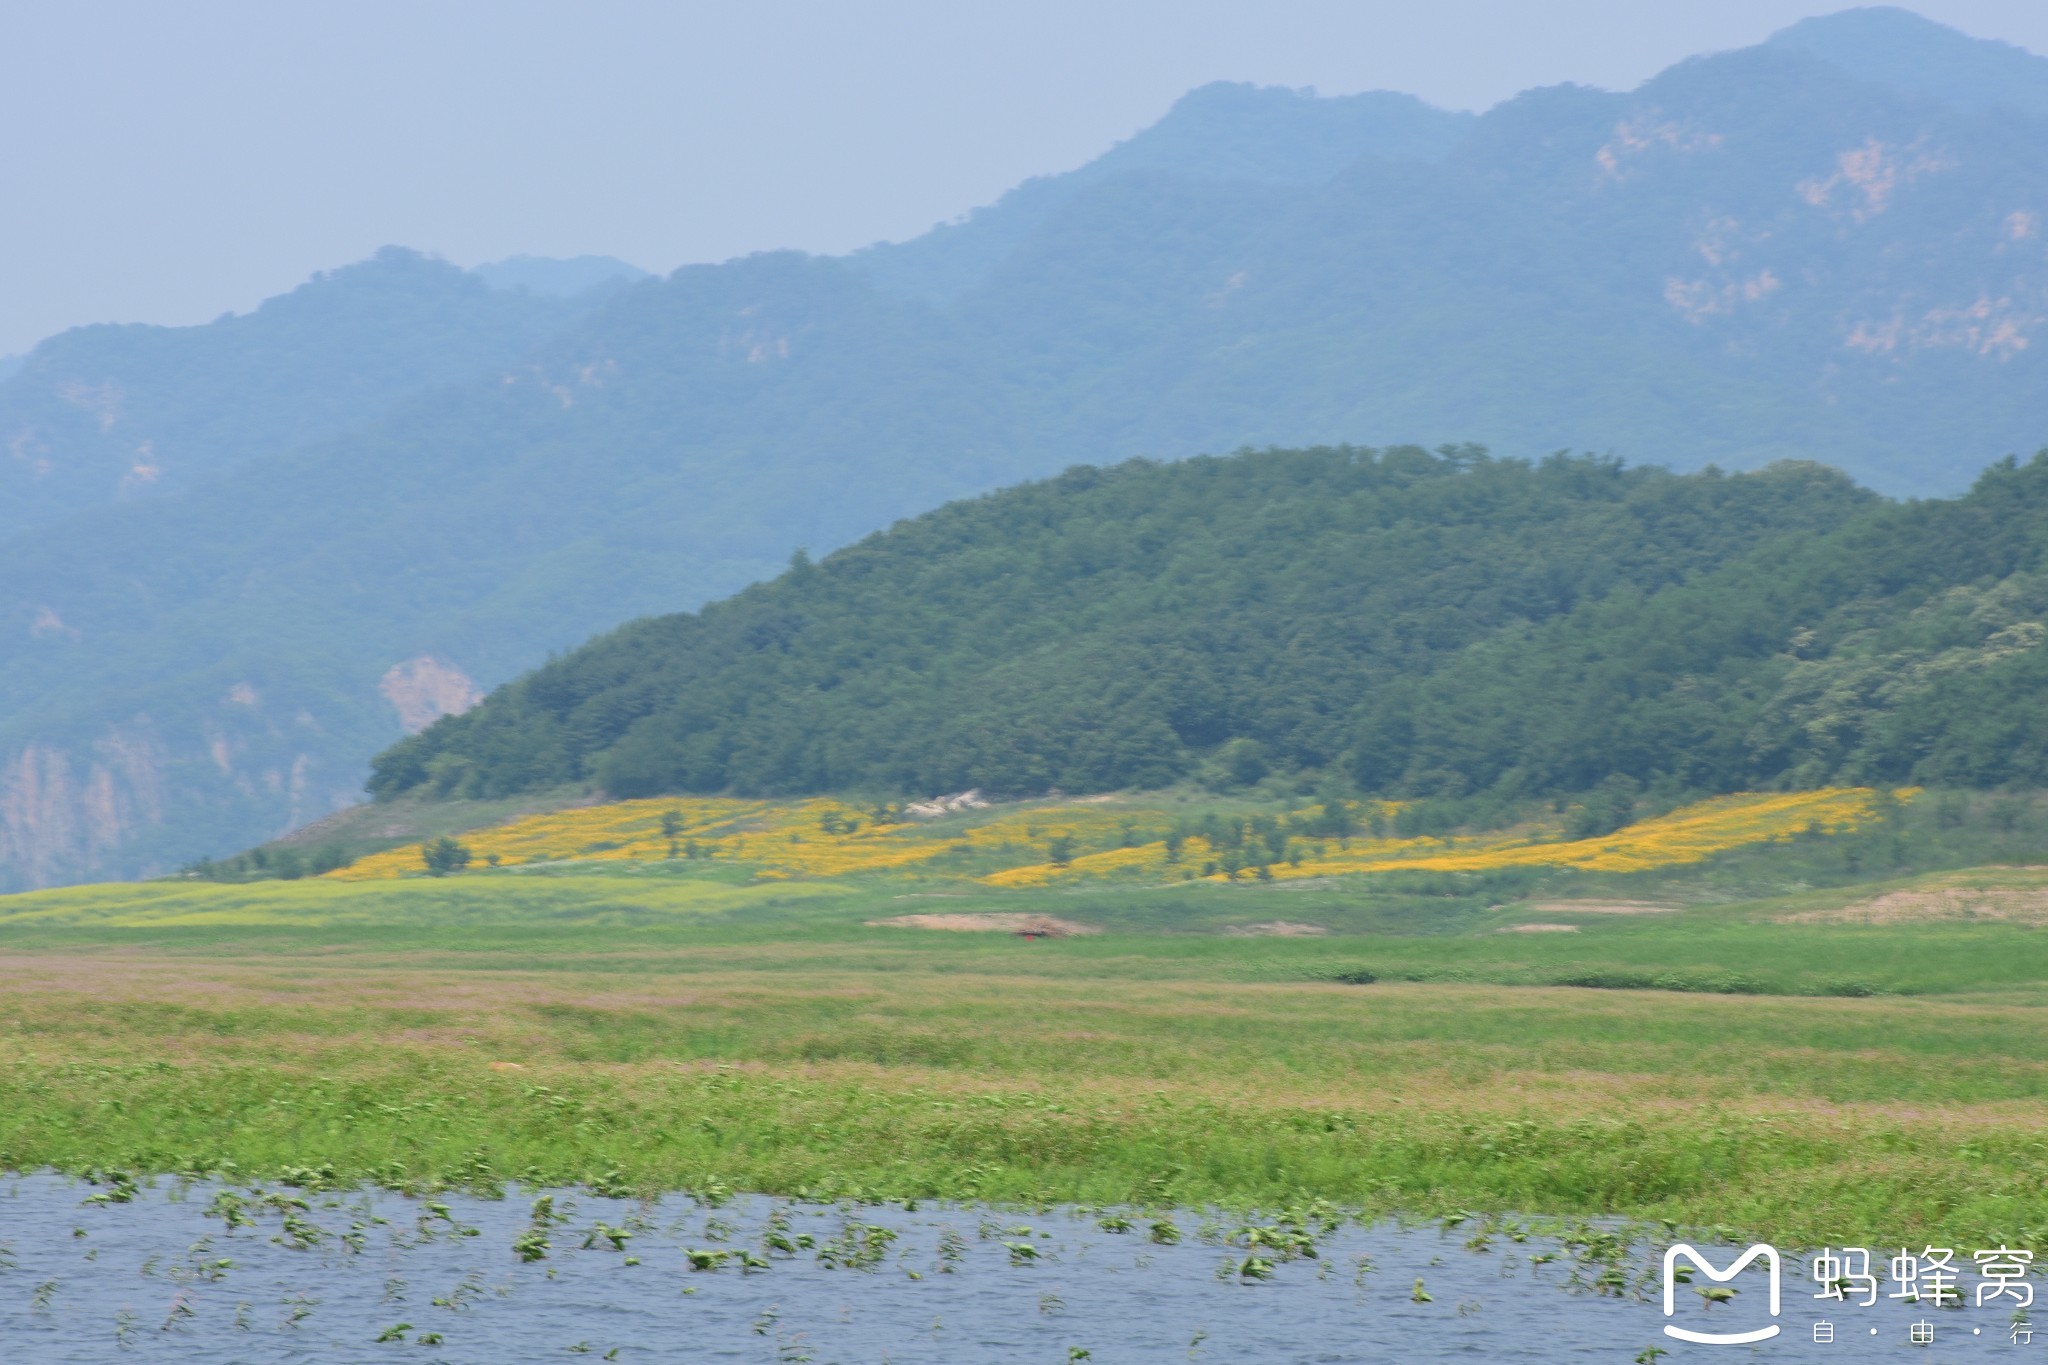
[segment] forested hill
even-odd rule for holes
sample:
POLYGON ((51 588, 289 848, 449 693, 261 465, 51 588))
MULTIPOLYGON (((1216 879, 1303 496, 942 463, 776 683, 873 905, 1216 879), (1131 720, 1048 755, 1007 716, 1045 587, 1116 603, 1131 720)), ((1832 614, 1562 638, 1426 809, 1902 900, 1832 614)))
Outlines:
POLYGON ((94 329, 44 344, 0 392, 0 888, 152 873, 276 835, 357 799, 370 757, 412 728, 625 619, 703 605, 776 571, 797 544, 825 552, 942 503, 1085 464, 1276 446, 1472 439, 1519 457, 1572 447, 1683 469, 1817 459, 1886 494, 1955 494, 1989 461, 2048 441, 2047 60, 1896 12, 1857 10, 1799 26, 1767 46, 1685 61, 1634 90, 1537 89, 1475 116, 1430 109, 1410 97, 1207 87, 1089 166, 1029 182, 958 224, 839 260, 779 253, 687 268, 590 298, 558 298, 591 263, 502 264, 477 277, 396 253, 243 317, 191 329, 94 329))
POLYGON ((632 623, 530 674, 378 758, 373 790, 490 797, 588 779, 617 797, 672 791, 1085 791, 1164 784, 1207 766, 1341 768, 1369 790, 1406 794, 1586 790, 1613 776, 1707 790, 1873 778, 1986 782, 2047 779, 2048 456, 1992 469, 1964 499, 1891 504, 1812 464, 1683 476, 1591 458, 1500 461, 1471 448, 1285 451, 1091 469, 946 507, 701 611, 632 623))

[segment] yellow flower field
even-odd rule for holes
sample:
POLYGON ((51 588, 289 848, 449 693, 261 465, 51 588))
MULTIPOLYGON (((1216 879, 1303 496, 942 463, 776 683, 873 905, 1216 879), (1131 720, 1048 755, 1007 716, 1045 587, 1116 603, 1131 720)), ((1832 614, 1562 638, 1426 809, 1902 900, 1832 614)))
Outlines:
MULTIPOLYGON (((464 834, 460 840, 472 851, 472 865, 509 867, 566 861, 646 862, 675 856, 739 862, 765 877, 824 877, 900 870, 963 851, 975 855, 977 863, 1010 855, 1020 864, 1042 859, 1051 840, 1064 837, 1081 847, 1120 837, 1124 824, 1143 829, 1145 839, 1160 838, 1165 816, 1151 811, 1112 810, 1086 804, 1033 804, 973 812, 974 824, 963 824, 958 816, 936 826, 878 814, 829 797, 778 802, 672 796, 562 810, 464 834), (676 816, 674 840, 663 834, 664 815, 676 816)), ((340 880, 369 880, 422 873, 422 847, 409 845, 366 857, 327 876, 340 880)))
POLYGON ((1384 846, 1360 846, 1344 856, 1273 869, 1273 876, 1307 876, 1400 869, 1443 871, 1473 871, 1536 866, 1571 867, 1600 872, 1634 872, 1699 862, 1719 853, 1752 844, 1792 838, 1817 826, 1824 833, 1850 832, 1871 818, 1878 793, 1865 787, 1776 794, 1739 794, 1707 800, 1597 838, 1574 841, 1509 842, 1417 840, 1398 852, 1384 846))
MULTIPOLYGON (((743 869, 761 880, 831 878, 857 874, 974 880, 991 887, 1039 887, 1103 879, 1146 882, 1229 877, 1223 851, 1198 834, 1185 835, 1171 854, 1168 834, 1177 824, 1175 812, 1137 802, 1032 802, 961 813, 928 823, 826 797, 778 802, 676 796, 596 805, 527 817, 460 836, 473 855, 472 868, 702 859, 743 869)), ((1570 841, 1551 828, 1448 838, 1320 838, 1289 833, 1285 855, 1269 861, 1266 873, 1276 880, 1400 871, 1479 871, 1521 867, 1572 867, 1601 872, 1633 872, 1698 862, 1724 851, 1819 830, 1830 834, 1852 830, 1871 818, 1879 795, 1868 787, 1716 797, 1596 838, 1570 841)), ((328 877, 348 881, 425 875, 421 846, 409 845, 364 858, 328 877)), ((1372 802, 1383 818, 1397 807, 1372 802)))

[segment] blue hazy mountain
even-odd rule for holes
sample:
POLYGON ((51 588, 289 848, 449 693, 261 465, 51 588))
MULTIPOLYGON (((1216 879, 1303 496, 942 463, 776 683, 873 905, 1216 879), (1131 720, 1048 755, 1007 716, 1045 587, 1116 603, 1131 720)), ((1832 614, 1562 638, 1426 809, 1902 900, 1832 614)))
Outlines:
POLYGON ((1868 7, 1800 21, 1769 39, 1768 47, 1810 54, 1852 75, 1892 89, 1920 93, 1973 113, 2002 108, 2039 118, 2048 118, 2048 63, 2024 49, 1998 41, 1973 38, 1896 7, 1868 7))
POLYGON ((361 263, 323 274, 243 315, 229 315, 204 326, 99 325, 77 328, 46 341, 0 375, 0 441, 11 458, 0 460, 0 534, 22 530, 92 505, 162 494, 260 457, 334 435, 378 416, 403 398, 507 364, 559 329, 584 306, 553 291, 505 292, 448 264, 392 247, 361 263))
POLYGON ((1382 91, 1327 99, 1302 91, 1217 81, 1187 94, 1157 123, 1075 171, 1030 179, 990 205, 906 243, 877 245, 853 256, 865 273, 886 287, 944 301, 975 287, 1087 189, 1152 173, 1189 181, 1235 183, 1250 187, 1296 187, 1323 184, 1364 156, 1425 162, 1441 160, 1475 122, 1472 114, 1440 110, 1408 95, 1382 91))
POLYGON ((1817 459, 1891 495, 1957 492, 1992 460, 2048 443, 2048 135, 2015 101, 1962 103, 1881 72, 1936 50, 1962 83, 2019 85, 2048 63, 1883 10, 1851 13, 1758 48, 1694 59, 1625 94, 1566 86, 1530 92, 1476 117, 1431 110, 1408 98, 1207 87, 1088 168, 1042 179, 916 241, 833 259, 774 253, 563 297, 400 255, 349 268, 246 317, 194 329, 145 329, 149 351, 126 371, 87 361, 100 328, 52 339, 0 388, 8 537, 0 540, 0 865, 10 885, 156 870, 253 842, 354 797, 373 753, 408 730, 621 620, 698 606, 774 572, 798 544, 820 553, 948 501, 1076 465, 1279 444, 1481 441, 1505 457, 1575 447, 1680 469, 1817 459), (380 316, 440 319, 425 340, 381 326, 281 325, 356 276, 410 280, 380 316), (146 489, 123 488, 141 441, 178 454, 146 489), (61 470, 18 435, 47 421, 80 455, 61 470))
POLYGON ((614 257, 587 254, 566 259, 521 255, 472 267, 470 273, 495 289, 519 291, 561 298, 575 298, 604 287, 616 287, 651 278, 651 273, 614 257))

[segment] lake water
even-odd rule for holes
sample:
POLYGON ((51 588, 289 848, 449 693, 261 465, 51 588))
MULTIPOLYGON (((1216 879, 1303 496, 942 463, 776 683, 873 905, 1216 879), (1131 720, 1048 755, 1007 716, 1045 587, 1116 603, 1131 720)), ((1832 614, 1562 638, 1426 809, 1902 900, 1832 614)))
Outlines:
MULTIPOLYGON (((2048 1341, 2014 1347, 2009 1308, 1941 1312, 1881 1299, 1875 1308, 1829 1305, 1835 1340, 1816 1344, 1814 1287, 1788 1258, 1778 1338, 1752 1346, 1696 1346, 1664 1337, 1658 1246, 1638 1241, 1624 1257, 1601 1259, 1518 1225, 1308 1225, 1306 1242, 1284 1223, 1183 1211, 1172 1216, 1178 1243, 1152 1241, 1152 1218, 1127 1211, 1127 1232, 1100 1211, 813 1204, 740 1197, 714 1207, 682 1195, 647 1204, 556 1190, 537 1219, 533 1196, 414 1199, 383 1191, 330 1194, 161 1182, 135 1190, 35 1175, 0 1179, 0 1362, 430 1361, 1067 1362, 1629 1361, 1653 1345, 1679 1360, 2025 1359, 2048 1341), (1933 1348, 1908 1344, 1913 1322, 1931 1324, 1933 1348)), ((1682 1287, 1676 1324, 1733 1332, 1769 1322, 1764 1275, 1748 1270, 1732 1303, 1713 1307, 1682 1287)))

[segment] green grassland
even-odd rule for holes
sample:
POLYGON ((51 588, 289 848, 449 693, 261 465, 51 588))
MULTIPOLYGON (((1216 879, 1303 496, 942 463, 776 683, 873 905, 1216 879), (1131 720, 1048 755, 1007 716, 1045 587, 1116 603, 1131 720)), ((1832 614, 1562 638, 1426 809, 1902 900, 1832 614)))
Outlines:
MULTIPOLYGON (((397 953, 450 970, 486 970, 502 962, 569 970, 594 958, 661 955, 664 973, 687 973, 745 951, 766 971, 822 968, 1092 978, 1362 984, 1429 983, 1630 988, 1731 995, 1912 996, 2048 991, 2048 935, 2029 925, 1995 922, 1880 925, 1781 923, 1783 917, 1902 889, 1950 884, 1957 874, 1940 874, 1669 913, 1576 912, 1570 899, 1481 907, 1473 896, 1365 892, 1337 881, 1308 887, 1195 886, 1082 892, 972 890, 903 894, 858 884, 748 884, 694 869, 683 875, 586 874, 502 875, 392 882, 141 883, 26 894, 1 900, 0 950, 145 952, 168 959, 397 953), (1110 933, 1021 944, 1009 935, 921 932, 871 922, 905 914, 973 915, 1024 910, 1110 927, 1110 933), (1230 934, 1237 925, 1363 921, 1364 930, 1316 938, 1230 934), (1572 928, 1571 932, 1518 933, 1529 922, 1572 928)), ((2048 872, 2000 869, 1962 878, 1966 884, 2035 888, 2048 897, 2048 872)))
POLYGON ((1891 831, 1923 866, 1853 877, 1857 836, 1784 842, 1658 877, 1579 877, 1548 885, 1396 878, 1017 891, 973 886, 909 891, 883 877, 760 884, 719 863, 590 864, 389 881, 165 882, 66 889, 0 899, 0 1167, 188 1171, 414 1187, 591 1181, 607 1188, 729 1188, 839 1196, 1270 1205, 1317 1197, 1369 1211, 1485 1209, 1659 1217, 1804 1241, 2048 1235, 2048 933, 2048 872, 2024 865, 1938 869, 1936 834, 1957 858, 2019 853, 2016 832, 1925 805, 1927 828, 1891 831), (1103 927, 1104 933, 1041 940, 870 924, 905 914, 1021 910, 1103 927), (1271 923, 1322 925, 1319 938, 1244 934, 1271 923), (1595 908, 1633 899, 1684 908, 1630 914, 1595 908), (1896 916, 1854 911, 1892 892, 1896 916))

